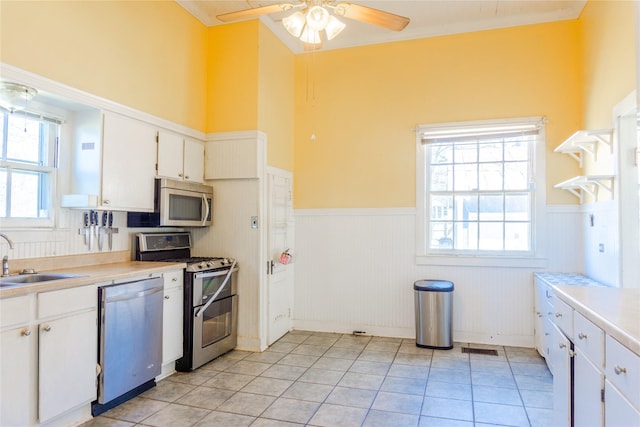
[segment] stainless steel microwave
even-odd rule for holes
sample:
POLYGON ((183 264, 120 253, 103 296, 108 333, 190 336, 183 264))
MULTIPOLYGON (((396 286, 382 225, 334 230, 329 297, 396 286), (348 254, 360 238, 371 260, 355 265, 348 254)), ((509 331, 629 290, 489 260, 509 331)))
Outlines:
POLYGON ((212 225, 213 197, 213 187, 202 184, 180 181, 162 178, 157 178, 155 184, 155 209, 153 213, 129 212, 127 218, 127 226, 131 228, 142 227, 200 227, 212 225))

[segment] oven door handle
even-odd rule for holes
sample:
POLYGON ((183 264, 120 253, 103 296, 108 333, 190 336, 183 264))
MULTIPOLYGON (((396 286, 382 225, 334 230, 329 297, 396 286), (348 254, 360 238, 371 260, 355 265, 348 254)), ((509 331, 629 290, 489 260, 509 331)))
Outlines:
MULTIPOLYGON (((238 268, 230 268, 228 271, 224 270, 212 272, 196 273, 194 276, 195 279, 209 278, 214 277, 220 276, 227 275, 229 271, 236 272, 238 271, 238 268)), ((235 265, 235 261, 234 263, 231 265, 235 265)))
MULTIPOLYGON (((237 260, 234 260, 231 266, 226 275, 222 284, 207 303, 196 313, 195 317, 201 317, 208 308, 215 300, 222 291, 226 285, 230 278, 232 273, 234 272, 234 268, 236 264, 237 260)), ((213 273, 208 276, 206 274, 199 277, 209 277, 215 276, 220 274, 213 273)))

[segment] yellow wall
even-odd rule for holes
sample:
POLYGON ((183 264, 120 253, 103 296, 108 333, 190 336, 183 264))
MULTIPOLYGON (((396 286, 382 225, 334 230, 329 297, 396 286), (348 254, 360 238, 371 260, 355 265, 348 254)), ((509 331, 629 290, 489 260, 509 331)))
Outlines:
POLYGON ((549 203, 574 203, 573 196, 552 188, 558 174, 569 170, 577 176, 576 162, 563 156, 553 155, 552 150, 581 124, 582 85, 578 44, 578 25, 575 20, 338 50, 296 56, 295 208, 415 207, 415 125, 428 123, 541 115, 547 116, 547 198, 549 203), (316 141, 309 140, 312 133, 316 135, 316 141))
POLYGON ((259 40, 260 45, 259 64, 258 129, 266 133, 268 138, 267 153, 267 161, 269 165, 293 172, 294 154, 293 136, 294 102, 294 55, 265 25, 261 24, 259 40))
MULTIPOLYGON (((587 3, 579 19, 579 28, 582 41, 584 80, 584 116, 583 125, 585 129, 596 129, 613 128, 612 108, 633 91, 636 86, 634 11, 634 3, 629 1, 592 1, 587 3)), ((593 161, 589 155, 585 157, 584 174, 612 174, 614 170, 614 160, 610 147, 600 144, 598 148, 597 161, 593 161)), ((602 193, 601 199, 607 200, 607 195, 602 193)))
POLYGON ((224 132, 250 130, 259 130, 267 134, 267 161, 269 165, 292 171, 293 167, 294 67, 294 55, 267 27, 258 20, 211 27, 209 31, 208 100, 209 110, 207 132, 224 132))
POLYGON ((201 131, 205 131, 206 101, 204 88, 206 84, 205 73, 206 27, 175 2, 102 1, 51 1, 35 2, 2 0, 0 4, 0 61, 96 95, 201 131))
POLYGON ((258 39, 259 21, 254 20, 230 25, 215 26, 208 29, 209 38, 207 88, 209 110, 207 118, 207 132, 223 132, 249 130, 256 130, 258 126, 258 65, 259 57, 258 52, 259 46, 258 39))

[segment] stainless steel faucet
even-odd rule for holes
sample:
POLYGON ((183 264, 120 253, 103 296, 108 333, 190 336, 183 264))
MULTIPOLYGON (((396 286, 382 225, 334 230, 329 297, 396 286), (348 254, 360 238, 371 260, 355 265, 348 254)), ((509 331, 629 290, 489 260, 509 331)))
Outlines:
MULTIPOLYGON (((2 277, 10 276, 9 275, 9 268, 8 255, 5 255, 2 260, 2 277)), ((12 240, 6 235, 4 233, 0 233, 0 237, 4 238, 8 243, 10 248, 10 249, 14 249, 14 245, 12 240)))

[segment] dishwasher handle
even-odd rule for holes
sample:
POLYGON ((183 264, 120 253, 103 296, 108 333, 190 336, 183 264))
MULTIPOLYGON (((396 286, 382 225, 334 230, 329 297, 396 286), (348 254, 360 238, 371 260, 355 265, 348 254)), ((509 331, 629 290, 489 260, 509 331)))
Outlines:
POLYGON ((143 298, 159 292, 163 292, 164 288, 164 283, 162 278, 158 278, 154 279, 150 279, 160 283, 155 283, 144 289, 125 290, 121 288, 147 281, 145 280, 138 282, 134 282, 124 283, 106 287, 106 293, 104 301, 107 303, 130 300, 138 298, 143 298), (116 292, 108 292, 112 290, 116 292))

